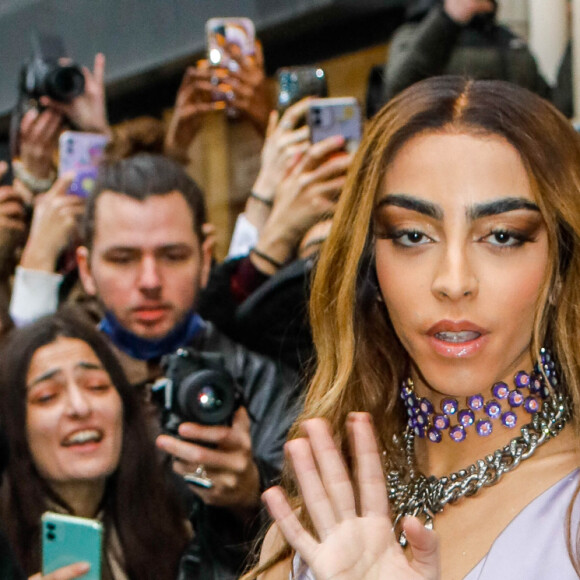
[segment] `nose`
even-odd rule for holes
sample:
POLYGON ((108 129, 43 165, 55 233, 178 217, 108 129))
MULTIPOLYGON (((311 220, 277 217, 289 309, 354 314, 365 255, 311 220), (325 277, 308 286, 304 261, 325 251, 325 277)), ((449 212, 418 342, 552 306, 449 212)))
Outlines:
POLYGON ((92 407, 90 399, 87 393, 75 383, 68 385, 67 394, 67 412, 69 416, 83 418, 89 416, 92 411, 92 407))
POLYGON ((455 301, 470 297, 477 295, 478 287, 479 283, 470 258, 468 249, 461 245, 447 245, 443 252, 437 265, 432 284, 432 291, 437 298, 455 301))
POLYGON ((147 292, 155 292, 160 290, 161 286, 161 279, 158 268, 157 262, 153 256, 144 256, 140 265, 138 285, 141 290, 147 292))

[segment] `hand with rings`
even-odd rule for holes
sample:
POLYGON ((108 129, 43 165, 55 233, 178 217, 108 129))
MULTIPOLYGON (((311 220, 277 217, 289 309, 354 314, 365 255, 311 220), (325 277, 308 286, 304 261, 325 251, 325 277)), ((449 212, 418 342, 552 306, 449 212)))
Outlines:
POLYGON ((178 431, 180 439, 166 435, 160 435, 157 439, 157 446, 173 457, 173 469, 189 483, 192 490, 208 505, 227 507, 243 516, 258 509, 260 502, 260 489, 258 469, 253 459, 249 417, 245 408, 241 407, 236 412, 231 426, 207 426, 194 423, 181 423, 178 431))

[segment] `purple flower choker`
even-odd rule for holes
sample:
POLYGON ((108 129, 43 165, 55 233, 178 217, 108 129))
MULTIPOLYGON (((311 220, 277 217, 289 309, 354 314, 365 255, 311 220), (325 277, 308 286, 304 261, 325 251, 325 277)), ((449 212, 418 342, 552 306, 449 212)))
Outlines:
POLYGON ((462 406, 456 398, 447 397, 441 401, 440 410, 436 409, 429 399, 416 397, 413 381, 409 378, 404 381, 401 388, 401 397, 407 410, 408 424, 416 436, 422 438, 426 437, 431 441, 437 443, 441 441, 445 432, 456 442, 464 441, 472 427, 479 436, 486 437, 493 433, 494 423, 497 422, 510 430, 516 426, 518 418, 514 410, 521 407, 532 416, 540 411, 541 402, 551 396, 551 388, 557 387, 558 381, 555 370, 555 363, 547 349, 540 348, 540 361, 535 366, 531 374, 520 370, 515 376, 513 390, 504 382, 495 383, 491 389, 491 398, 487 400, 480 394, 468 396, 462 406))

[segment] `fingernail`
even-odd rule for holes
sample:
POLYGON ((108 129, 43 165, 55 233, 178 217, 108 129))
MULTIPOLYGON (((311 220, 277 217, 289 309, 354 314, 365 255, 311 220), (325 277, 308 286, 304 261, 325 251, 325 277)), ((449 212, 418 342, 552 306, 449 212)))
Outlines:
POLYGON ((81 573, 85 573, 89 571, 90 569, 90 564, 86 562, 82 562, 78 564, 78 572, 81 573))

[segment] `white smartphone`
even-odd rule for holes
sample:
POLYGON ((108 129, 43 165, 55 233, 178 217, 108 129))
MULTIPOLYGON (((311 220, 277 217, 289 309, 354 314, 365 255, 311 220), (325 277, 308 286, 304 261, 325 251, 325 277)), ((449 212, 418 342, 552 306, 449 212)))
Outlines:
POLYGON ((42 574, 46 575, 62 567, 79 562, 88 562, 91 569, 83 576, 83 580, 101 580, 102 539, 103 533, 102 523, 96 520, 50 512, 45 512, 41 517, 42 535, 42 574))

